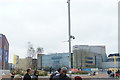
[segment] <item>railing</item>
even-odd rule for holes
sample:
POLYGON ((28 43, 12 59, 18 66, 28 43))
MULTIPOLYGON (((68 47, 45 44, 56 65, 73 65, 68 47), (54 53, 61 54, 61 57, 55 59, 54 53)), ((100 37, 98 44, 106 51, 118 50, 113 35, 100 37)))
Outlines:
POLYGON ((0 75, 5 75, 10 73, 10 70, 0 70, 0 75))

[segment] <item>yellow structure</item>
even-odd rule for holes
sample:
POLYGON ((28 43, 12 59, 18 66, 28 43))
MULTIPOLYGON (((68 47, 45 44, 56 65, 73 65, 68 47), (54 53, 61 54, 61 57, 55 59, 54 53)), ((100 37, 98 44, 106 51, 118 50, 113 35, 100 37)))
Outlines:
POLYGON ((114 56, 114 64, 116 64, 116 56, 114 56))
POLYGON ((14 55, 14 59, 13 57, 14 61, 13 59, 13 64, 18 64, 19 62, 19 56, 18 55, 14 55))
POLYGON ((108 69, 114 72, 117 72, 118 70, 118 68, 110 68, 108 69))

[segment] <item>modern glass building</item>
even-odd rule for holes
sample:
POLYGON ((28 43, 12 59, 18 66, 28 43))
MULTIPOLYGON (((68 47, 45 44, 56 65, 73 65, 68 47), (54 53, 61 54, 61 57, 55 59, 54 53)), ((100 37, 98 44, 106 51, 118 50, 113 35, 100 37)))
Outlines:
POLYGON ((69 67, 69 58, 70 54, 68 53, 52 53, 50 54, 44 55, 38 54, 38 67, 40 68, 51 67, 55 69, 61 67, 65 66, 63 67, 69 67), (41 55, 41 56, 40 57, 40 55, 41 55))

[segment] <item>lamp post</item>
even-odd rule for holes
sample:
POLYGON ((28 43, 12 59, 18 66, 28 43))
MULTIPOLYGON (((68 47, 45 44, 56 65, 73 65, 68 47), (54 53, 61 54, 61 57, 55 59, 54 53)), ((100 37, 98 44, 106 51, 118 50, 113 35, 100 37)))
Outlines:
POLYGON ((71 24, 70 11, 70 0, 67 1, 68 5, 68 31, 69 41, 68 39, 69 45, 69 55, 70 53, 69 60, 69 65, 70 77, 72 76, 71 73, 72 63, 71 65, 72 61, 71 58, 72 60, 71 47, 71 39, 75 39, 75 37, 71 35, 71 24))
POLYGON ((69 55, 70 53, 69 60, 69 71, 71 68, 71 24, 70 20, 71 22, 70 17, 70 0, 67 1, 68 5, 68 31, 69 41, 68 39, 69 45, 69 55))

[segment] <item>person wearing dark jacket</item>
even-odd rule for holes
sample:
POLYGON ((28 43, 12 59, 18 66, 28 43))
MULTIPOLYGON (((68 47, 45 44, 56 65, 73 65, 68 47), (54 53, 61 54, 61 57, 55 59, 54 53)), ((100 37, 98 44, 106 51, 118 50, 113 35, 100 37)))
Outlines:
POLYGON ((67 69, 68 68, 65 67, 61 68, 60 74, 53 77, 53 80, 72 80, 66 75, 67 73, 67 69))
POLYGON ((31 80, 31 69, 27 69, 27 72, 24 76, 23 80, 31 80))
POLYGON ((61 68, 58 68, 56 72, 52 73, 50 76, 50 80, 53 80, 53 77, 60 74, 61 68))
POLYGON ((35 70, 34 73, 33 77, 32 75, 32 80, 38 80, 38 78, 39 72, 35 70))

